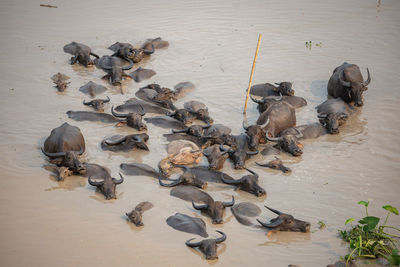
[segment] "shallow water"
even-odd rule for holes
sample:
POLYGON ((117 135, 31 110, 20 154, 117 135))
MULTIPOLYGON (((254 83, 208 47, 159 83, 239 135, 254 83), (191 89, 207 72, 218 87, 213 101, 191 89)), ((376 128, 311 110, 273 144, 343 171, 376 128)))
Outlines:
MULTIPOLYGON (((400 207, 399 188, 399 174, 400 91, 397 86, 400 69, 399 35, 400 23, 400 4, 397 0, 379 2, 370 0, 342 1, 194 1, 53 1, 58 8, 39 7, 40 1, 7 1, 0 2, 0 46, 2 57, 0 68, 2 80, 0 87, 0 202, 1 220, 0 265, 5 266, 143 266, 223 265, 280 266, 295 264, 303 266, 325 266, 336 261, 347 252, 346 246, 337 237, 337 229, 342 228, 346 218, 363 216, 363 209, 355 203, 371 198, 370 213, 381 217, 385 214, 380 207, 386 204, 400 207), (260 198, 224 186, 210 185, 208 190, 215 199, 228 201, 233 193, 238 202, 252 201, 261 207, 265 204, 312 223, 312 233, 272 233, 240 225, 227 209, 224 225, 212 225, 210 219, 192 208, 190 203, 169 196, 169 189, 161 188, 153 178, 126 176, 125 182, 117 187, 118 200, 108 201, 81 177, 74 176, 58 183, 44 166, 49 163, 39 150, 51 130, 66 121, 81 128, 86 140, 86 161, 107 166, 114 177, 118 176, 120 162, 141 162, 155 166, 166 153, 163 129, 148 125, 150 152, 113 153, 100 150, 100 141, 107 135, 133 133, 132 129, 116 128, 111 124, 70 121, 66 115, 67 110, 91 110, 81 102, 88 97, 77 90, 89 80, 108 86, 112 105, 117 105, 131 97, 139 87, 155 82, 170 88, 181 81, 192 81, 197 89, 176 104, 181 107, 186 100, 196 99, 206 103, 215 121, 232 127, 234 133, 242 132, 242 110, 258 33, 263 35, 253 83, 292 81, 297 95, 307 98, 308 105, 297 112, 298 125, 318 121, 314 107, 326 99, 326 84, 334 68, 346 61, 358 64, 366 77, 366 66, 371 70, 372 81, 364 95, 365 105, 356 117, 350 119, 339 135, 323 137, 305 142, 304 154, 299 158, 281 155, 293 174, 288 175, 255 166, 255 161, 264 161, 260 154, 247 164, 261 175, 261 185, 267 190, 268 196, 260 198), (131 81, 124 84, 125 95, 100 79, 104 74, 101 70, 68 65, 69 55, 62 51, 63 46, 72 41, 88 44, 96 54, 112 54, 105 48, 117 41, 138 45, 146 39, 159 36, 171 43, 168 49, 159 50, 142 65, 158 72, 152 79, 138 83, 131 81), (219 247, 219 261, 206 261, 199 252, 185 246, 184 242, 195 235, 174 231, 164 220, 177 212, 203 218, 212 237, 214 230, 223 230, 229 238, 219 247), (144 228, 136 228, 126 221, 124 214, 144 200, 152 201, 154 208, 144 213, 144 228), (71 83, 65 93, 58 93, 49 78, 58 71, 71 77, 71 83), (327 229, 318 229, 319 220, 326 222, 327 229), (314 45, 311 50, 305 47, 305 42, 311 40, 314 45)), ((254 122, 258 115, 255 104, 250 103, 247 115, 250 122, 254 122)), ((238 179, 245 171, 234 171, 230 162, 223 169, 238 179)), ((389 223, 400 226, 400 216, 391 216, 389 223)), ((274 215, 263 208, 262 219, 271 219, 274 215)))

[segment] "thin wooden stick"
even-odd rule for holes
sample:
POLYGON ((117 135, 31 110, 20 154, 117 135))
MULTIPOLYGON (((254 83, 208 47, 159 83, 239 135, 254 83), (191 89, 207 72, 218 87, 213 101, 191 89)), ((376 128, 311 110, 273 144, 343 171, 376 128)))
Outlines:
POLYGON ((253 77, 256 61, 257 58, 262 35, 260 33, 259 35, 257 47, 254 58, 252 68, 250 77, 247 91, 247 95, 246 97, 244 109, 243 114, 246 114, 247 106, 250 90, 253 77))

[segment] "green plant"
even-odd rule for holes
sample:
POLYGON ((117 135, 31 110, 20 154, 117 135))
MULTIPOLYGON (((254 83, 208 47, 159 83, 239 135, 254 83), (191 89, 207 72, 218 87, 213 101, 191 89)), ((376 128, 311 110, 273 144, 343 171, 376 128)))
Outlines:
MULTIPOLYGON (((358 204, 365 206, 366 217, 359 220, 357 225, 352 227, 350 230, 340 230, 339 234, 342 239, 349 243, 351 252, 344 257, 346 261, 346 267, 348 262, 357 258, 365 258, 374 259, 380 257, 380 256, 386 258, 392 266, 396 266, 400 264, 400 258, 398 248, 400 236, 385 231, 385 229, 393 229, 400 232, 399 228, 392 226, 386 224, 391 213, 399 215, 398 210, 394 207, 387 205, 381 207, 387 211, 386 219, 382 225, 378 226, 380 218, 368 214, 369 201, 359 201, 358 204)), ((346 225, 355 221, 355 218, 348 218, 345 222, 346 225)))

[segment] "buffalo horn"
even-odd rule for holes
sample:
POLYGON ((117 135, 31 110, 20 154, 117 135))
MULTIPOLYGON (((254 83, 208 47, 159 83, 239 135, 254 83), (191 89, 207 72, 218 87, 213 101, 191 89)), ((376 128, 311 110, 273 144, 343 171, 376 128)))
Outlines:
POLYGON ((257 179, 259 176, 258 174, 251 170, 247 168, 245 168, 246 170, 255 176, 256 176, 257 179))
POLYGON ((186 128, 182 130, 178 130, 172 129, 173 134, 174 133, 184 133, 188 131, 188 128, 186 128))
POLYGON ((142 105, 140 103, 139 105, 141 109, 140 113, 139 111, 138 113, 139 115, 144 116, 146 113, 142 105))
POLYGON ((345 121, 348 117, 348 115, 344 113, 342 113, 339 115, 339 119, 345 119, 345 121))
MULTIPOLYGON (((170 116, 174 116, 176 113, 176 111, 172 112, 169 112, 165 115, 170 116)), ((163 102, 157 101, 155 102, 161 103, 163 102)))
POLYGON ((296 136, 296 138, 300 139, 301 138, 303 137, 303 133, 301 132, 296 128, 294 128, 298 133, 296 136))
POLYGON ((221 179, 224 183, 233 185, 237 185, 241 183, 242 181, 242 179, 236 180, 228 180, 224 178, 224 173, 221 173, 221 179))
POLYGON ((134 64, 129 58, 124 59, 126 60, 130 63, 129 66, 122 67, 122 70, 128 70, 132 68, 134 64))
POLYGON ((258 126, 260 126, 260 128, 262 128, 266 127, 269 123, 270 122, 270 118, 268 117, 267 121, 263 124, 258 126))
POLYGON ((274 228, 278 226, 284 222, 285 221, 281 219, 277 219, 277 220, 273 222, 268 224, 263 222, 258 219, 256 220, 263 226, 269 228, 274 228))
POLYGON ((246 154, 249 155, 255 155, 259 153, 258 149, 255 151, 247 151, 246 154))
POLYGON ((279 211, 271 208, 265 205, 264 205, 266 208, 278 215, 281 215, 283 213, 279 211))
POLYGON ((268 163, 264 164, 262 164, 257 162, 255 163, 259 166, 265 167, 269 167, 269 164, 268 163))
POLYGON ((367 67, 367 72, 368 76, 367 80, 362 83, 363 86, 366 86, 370 83, 371 79, 369 70, 367 67))
POLYGON ((230 207, 234 205, 235 201, 234 196, 232 196, 232 201, 230 202, 223 202, 224 207, 230 207))
POLYGON ((258 104, 262 104, 266 102, 265 101, 264 99, 262 100, 255 99, 251 94, 250 96, 251 100, 256 103, 258 104))
POLYGON ((243 121, 242 124, 243 128, 246 130, 248 130, 249 126, 247 122, 243 121))
POLYGON ((105 181, 104 180, 102 181, 95 181, 91 180, 91 178, 89 175, 88 181, 90 185, 95 186, 99 186, 103 185, 105 181))
POLYGON ((151 48, 153 49, 149 50, 142 48, 144 53, 148 55, 151 54, 153 54, 155 50, 154 47, 153 43, 151 43, 151 48))
POLYGON ((58 157, 65 156, 66 154, 66 152, 54 152, 56 153, 46 152, 42 147, 41 149, 42 151, 46 156, 51 157, 58 157))
POLYGON ((342 79, 343 74, 343 70, 342 70, 339 75, 339 80, 341 84, 342 85, 346 87, 351 87, 351 82, 345 81, 342 79))
POLYGON ((209 206, 208 204, 198 205, 196 205, 193 201, 192 199, 192 204, 193 208, 195 208, 197 210, 203 210, 208 208, 209 206))
POLYGON ((276 82, 273 84, 280 86, 280 83, 276 83, 276 82))
POLYGON ((325 113, 321 114, 318 114, 318 118, 323 119, 327 117, 329 115, 327 114, 323 114, 325 113))
POLYGON ((92 103, 92 101, 87 102, 84 100, 83 99, 83 104, 86 105, 91 105, 92 103))
POLYGON ((161 186, 168 187, 173 187, 181 183, 182 182, 180 178, 173 181, 172 183, 168 184, 164 183, 161 181, 161 177, 159 175, 158 180, 159 178, 159 183, 161 186))
POLYGON ((113 107, 112 105, 111 111, 113 116, 120 118, 124 118, 128 117, 128 114, 120 114, 122 113, 119 114, 114 111, 113 107))
POLYGON ((121 184, 124 180, 124 178, 121 173, 119 173, 120 177, 120 179, 118 180, 114 178, 112 178, 112 180, 114 183, 115 184, 121 184))
POLYGON ((110 102, 110 99, 107 95, 107 99, 105 99, 104 98, 103 103, 107 103, 110 102))
POLYGON ((211 126, 211 124, 207 123, 207 125, 201 127, 204 129, 210 128, 211 126))
POLYGON ((194 248, 194 247, 198 247, 200 246, 202 242, 200 241, 201 242, 192 243, 190 241, 196 238, 193 238, 188 240, 184 243, 188 246, 194 248))
POLYGON ((222 236, 216 239, 215 240, 217 244, 222 242, 226 240, 226 234, 221 231, 219 231, 217 230, 216 232, 220 233, 222 236))
POLYGON ((105 140, 104 142, 108 145, 116 145, 121 143, 126 140, 126 136, 122 136, 122 137, 118 139, 113 141, 105 140))

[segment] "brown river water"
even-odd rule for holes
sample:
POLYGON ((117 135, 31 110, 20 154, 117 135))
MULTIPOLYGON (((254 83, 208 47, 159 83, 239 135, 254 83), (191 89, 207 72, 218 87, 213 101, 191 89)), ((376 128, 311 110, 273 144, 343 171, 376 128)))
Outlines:
MULTIPOLYGON (((353 0, 320 1, 314 0, 268 1, 126 1, 38 1, 2 0, 0 4, 0 46, 2 58, 0 62, 0 208, 1 218, 0 266, 286 266, 293 263, 302 266, 326 266, 347 253, 347 247, 337 236, 337 229, 344 228, 344 221, 349 217, 362 218, 365 209, 356 202, 371 199, 370 213, 383 218, 386 212, 380 207, 388 203, 400 209, 400 137, 400 91, 398 87, 400 68, 400 1, 353 0), (169 196, 169 189, 160 187, 153 178, 126 176, 125 182, 117 187, 118 199, 108 201, 81 177, 73 176, 59 183, 44 166, 49 163, 39 149, 52 129, 66 121, 81 128, 86 140, 85 160, 108 167, 114 177, 118 177, 120 163, 141 162, 155 166, 166 153, 166 140, 161 136, 168 131, 148 124, 150 152, 115 153, 101 150, 100 142, 106 135, 134 133, 134 130, 96 122, 76 122, 67 118, 66 110, 91 110, 82 104, 83 99, 89 99, 77 89, 90 80, 107 86, 112 105, 117 105, 133 96, 138 88, 153 82, 171 88, 179 82, 192 81, 197 89, 176 103, 180 108, 185 101, 196 99, 206 103, 215 122, 227 124, 237 134, 242 132, 242 116, 245 94, 259 32, 262 37, 253 83, 292 81, 297 94, 307 99, 309 105, 297 111, 298 125, 317 121, 315 107, 327 98, 326 86, 333 69, 345 61, 358 64, 366 78, 366 67, 370 69, 372 81, 364 95, 365 104, 357 115, 348 122, 339 135, 305 141, 304 154, 298 159, 282 153, 282 160, 293 170, 290 175, 255 166, 255 161, 266 161, 261 154, 250 159, 247 165, 260 174, 260 184, 267 190, 267 197, 258 198, 227 186, 211 184, 207 190, 216 199, 228 201, 233 193, 238 202, 251 201, 263 209, 261 219, 273 219, 273 214, 262 207, 266 204, 312 223, 311 232, 306 234, 281 232, 271 233, 239 224, 227 208, 224 225, 212 225, 210 219, 192 208, 190 203, 169 196), (169 48, 156 51, 142 66, 156 70, 157 75, 142 83, 124 82, 124 94, 101 79, 102 70, 69 64, 70 55, 63 52, 62 47, 73 40, 86 44, 98 55, 111 54, 107 47, 117 41, 140 45, 145 39, 160 36, 171 43, 169 48), (219 246, 219 260, 207 262, 200 252, 186 247, 184 241, 196 236, 169 228, 165 220, 177 212, 204 219, 211 237, 216 229, 224 231, 229 238, 219 246), (154 208, 144 213, 144 227, 136 228, 127 222, 124 214, 144 200, 152 201, 154 208), (49 78, 59 71, 71 77, 71 83, 65 93, 58 93, 49 78), (39 4, 53 4, 59 8, 41 8, 39 4), (325 221, 327 228, 319 229, 318 221, 325 221), (313 41, 311 50, 305 46, 305 41, 313 41)), ((258 115, 255 104, 250 101, 247 115, 250 122, 254 122, 258 115)), ((223 170, 238 179, 246 171, 234 170, 228 161, 223 170)), ((400 216, 393 216, 388 220, 391 225, 400 226, 400 216)), ((106 113, 112 107, 108 103, 106 113)))

